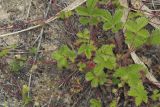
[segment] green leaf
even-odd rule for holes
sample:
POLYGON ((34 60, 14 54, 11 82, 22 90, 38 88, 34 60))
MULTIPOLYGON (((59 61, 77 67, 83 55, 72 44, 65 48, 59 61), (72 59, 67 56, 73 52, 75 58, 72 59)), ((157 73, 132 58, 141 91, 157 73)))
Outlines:
POLYGON ((146 89, 145 91, 144 88, 143 84, 139 83, 138 82, 136 86, 132 86, 128 93, 128 95, 135 97, 135 101, 137 106, 138 106, 144 101, 146 104, 148 100, 146 89))
POLYGON ((103 30, 107 31, 111 29, 112 28, 112 24, 108 22, 105 22, 103 26, 103 30))
POLYGON ((142 29, 136 33, 133 33, 129 31, 126 31, 125 36, 126 34, 126 41, 125 42, 131 46, 135 48, 139 48, 141 46, 145 43, 146 43, 149 36, 149 34, 147 30, 143 29, 142 29))
POLYGON ((114 33, 118 31, 122 28, 123 22, 122 24, 121 20, 123 13, 121 10, 116 10, 116 11, 113 17, 111 16, 110 12, 107 11, 105 15, 101 15, 104 17, 102 17, 104 22, 103 29, 104 30, 106 31, 111 29, 113 33, 114 31, 114 33))
POLYGON ((91 25, 97 25, 99 23, 99 19, 96 17, 91 17, 93 18, 89 19, 91 21, 89 21, 91 25))
POLYGON ((121 22, 119 23, 118 23, 113 27, 112 28, 112 32, 116 33, 117 32, 121 29, 122 29, 123 25, 121 22))
POLYGON ((93 87, 97 87, 98 85, 102 85, 107 81, 106 77, 107 79, 107 75, 104 73, 103 68, 101 65, 97 65, 94 69, 94 70, 87 73, 86 75, 86 79, 87 81, 91 81, 91 86, 93 87))
POLYGON ((153 31, 151 37, 149 38, 149 42, 154 45, 160 45, 160 30, 158 29, 157 29, 153 31))
POLYGON ((100 17, 99 18, 104 16, 106 14, 106 10, 101 9, 97 8, 92 9, 92 13, 91 11, 92 14, 90 14, 94 17, 98 17, 96 18, 100 17))
POLYGON ((143 17, 141 17, 137 18, 134 22, 134 20, 128 20, 125 26, 127 30, 132 32, 136 33, 145 27, 148 23, 148 22, 147 18, 143 17))
POLYGON ((128 20, 125 26, 125 28, 128 30, 126 31, 137 32, 137 24, 132 20, 128 20))
POLYGON ((84 53, 88 59, 90 59, 92 55, 92 51, 96 50, 95 49, 95 47, 91 44, 82 44, 78 50, 78 54, 80 54, 84 53))
POLYGON ((75 51, 74 51, 70 49, 69 49, 67 45, 63 45, 59 48, 60 49, 52 53, 52 58, 56 60, 57 62, 58 67, 61 68, 69 66, 68 65, 68 60, 72 61, 73 63, 76 57, 76 55, 75 51))
POLYGON ((112 21, 112 17, 111 13, 107 10, 106 11, 102 16, 103 20, 108 22, 112 21))
POLYGON ((77 7, 76 10, 77 13, 82 16, 90 16, 88 8, 80 6, 81 7, 77 7))
POLYGON ((89 81, 93 80, 94 78, 94 74, 92 72, 88 72, 85 77, 86 80, 89 81))
POLYGON ((95 72, 93 73, 97 75, 101 75, 105 72, 103 72, 104 66, 102 65, 98 65, 98 63, 95 67, 93 72, 95 72))
POLYGON ((58 61, 59 60, 63 58, 63 57, 57 50, 56 52, 52 53, 52 58, 58 61))
POLYGON ((88 29, 85 29, 81 32, 77 33, 78 38, 80 39, 84 39, 89 40, 90 38, 90 33, 88 29))
POLYGON ((121 22, 122 14, 123 16, 123 11, 121 10, 116 10, 116 11, 113 17, 113 23, 116 24, 120 22, 121 22))
POLYGON ((68 65, 68 61, 64 58, 63 58, 59 60, 58 63, 58 68, 62 68, 65 67, 65 69, 68 65))
POLYGON ((68 57, 73 63, 76 57, 76 53, 74 51, 70 50, 68 53, 68 57))
POLYGON ((83 54, 81 53, 85 52, 86 48, 85 49, 86 45, 84 43, 83 46, 82 44, 78 50, 78 54, 83 54))
POLYGON ((148 19, 145 17, 140 17, 136 19, 136 22, 138 26, 137 25, 137 30, 139 30, 145 27, 148 23, 148 19))
POLYGON ((85 54, 88 59, 90 59, 92 55, 92 49, 90 47, 86 47, 85 54))
POLYGON ((153 91, 153 93, 151 97, 153 101, 157 101, 160 97, 160 91, 156 89, 153 91))
POLYGON ((149 33, 148 30, 144 29, 142 29, 138 31, 137 34, 138 35, 146 39, 149 37, 149 33))
POLYGON ((87 0, 87 2, 86 3, 88 8, 92 8, 95 7, 98 0, 87 0))
POLYGON ((79 71, 83 71, 84 68, 86 68, 86 64, 81 62, 79 64, 78 62, 79 71))
POLYGON ((110 69, 114 69, 116 65, 116 58, 113 52, 113 47, 115 46, 111 45, 104 45, 99 49, 98 49, 96 53, 96 57, 94 58, 94 62, 99 65, 103 65, 102 66, 107 68, 110 69))
POLYGON ((98 87, 98 78, 94 78, 91 82, 91 86, 94 87, 98 87))
POLYGON ((89 23, 89 18, 87 17, 80 17, 80 19, 79 20, 81 24, 85 25, 89 23))
POLYGON ((130 11, 132 12, 129 12, 128 20, 129 19, 133 19, 137 17, 143 17, 144 16, 143 12, 139 11, 135 12, 130 11))

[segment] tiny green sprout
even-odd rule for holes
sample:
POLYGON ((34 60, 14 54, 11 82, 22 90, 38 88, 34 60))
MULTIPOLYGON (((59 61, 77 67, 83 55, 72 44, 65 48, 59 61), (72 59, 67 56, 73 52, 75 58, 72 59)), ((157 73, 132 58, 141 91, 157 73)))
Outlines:
POLYGON ((72 61, 70 62, 74 62, 74 61, 76 57, 76 53, 65 45, 64 45, 60 47, 59 50, 56 51, 52 53, 52 58, 55 59, 58 63, 58 67, 61 68, 65 67, 65 69, 68 65, 68 60, 72 61))
POLYGON ((148 41, 149 41, 150 44, 155 45, 160 45, 160 29, 155 29, 152 33, 148 41))
POLYGON ((101 100, 99 99, 91 99, 90 102, 90 107, 102 107, 101 100))
POLYGON ((155 91, 154 89, 152 96, 151 97, 153 101, 158 101, 156 100, 160 99, 160 91, 156 89, 155 91))
POLYGON ((106 11, 106 14, 103 14, 103 22, 104 20, 103 30, 107 31, 111 29, 113 31, 111 32, 116 32, 120 30, 121 29, 123 24, 122 25, 121 19, 123 14, 122 10, 116 10, 114 15, 112 16, 110 12, 108 11, 106 11))
POLYGON ((27 85, 23 85, 22 90, 22 96, 23 104, 26 105, 30 103, 31 101, 31 97, 28 96, 28 92, 30 91, 29 87, 27 85))
POLYGON ((126 34, 125 32, 126 38, 126 43, 135 48, 137 48, 141 46, 145 43, 146 43, 149 36, 149 32, 145 29, 144 28, 148 23, 148 19, 144 17, 140 17, 138 18, 134 21, 135 20, 128 20, 125 26, 126 30, 126 34))
POLYGON ((70 17, 70 15, 71 17, 73 13, 71 12, 73 11, 66 11, 68 12, 62 11, 60 14, 59 18, 61 19, 65 19, 70 17))

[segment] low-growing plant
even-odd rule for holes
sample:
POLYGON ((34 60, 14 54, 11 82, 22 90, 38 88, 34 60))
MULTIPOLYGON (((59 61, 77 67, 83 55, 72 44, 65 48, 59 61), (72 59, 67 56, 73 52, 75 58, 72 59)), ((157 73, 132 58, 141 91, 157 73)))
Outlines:
MULTIPOLYGON (((98 7, 97 4, 100 0, 86 0, 86 6, 81 6, 76 9, 77 14, 80 16, 79 20, 81 24, 88 25, 83 31, 77 33, 77 38, 75 48, 71 49, 66 45, 61 46, 57 51, 53 52, 52 58, 56 60, 59 68, 67 67, 73 64, 77 66, 79 71, 83 71, 86 80, 91 82, 91 87, 97 87, 106 84, 108 80, 109 76, 111 76, 114 85, 118 85, 119 87, 123 87, 127 85, 129 86, 128 96, 131 96, 135 98, 135 104, 138 106, 143 103, 147 103, 148 99, 147 92, 144 87, 141 74, 145 74, 145 68, 141 65, 135 64, 123 65, 123 66, 118 63, 119 58, 117 54, 114 50, 116 47, 114 43, 106 44, 102 44, 98 47, 92 39, 91 31, 87 29, 91 26, 96 26, 101 25, 104 31, 112 31, 112 33, 117 33, 125 30, 124 35, 124 39, 125 43, 129 45, 135 51, 141 47, 146 44, 153 45, 160 45, 160 30, 156 29, 150 33, 146 28, 149 22, 149 19, 145 17, 141 14, 137 12, 137 14, 133 13, 134 12, 129 13, 129 16, 126 23, 122 23, 121 19, 123 15, 123 8, 119 9, 118 7, 114 12, 108 12, 110 11, 98 7)), ((101 107, 100 101, 95 100, 91 100, 91 107, 101 107)), ((115 107, 115 102, 113 102, 112 106, 115 107)), ((119 3, 115 0, 113 2, 117 4, 119 3)))
POLYGON ((12 59, 10 63, 9 62, 9 66, 12 72, 13 71, 15 73, 19 73, 20 70, 24 67, 26 59, 24 58, 19 57, 21 58, 14 57, 16 58, 12 59))
POLYGON ((0 58, 1 58, 7 55, 9 51, 8 49, 3 49, 5 50, 0 51, 0 58))

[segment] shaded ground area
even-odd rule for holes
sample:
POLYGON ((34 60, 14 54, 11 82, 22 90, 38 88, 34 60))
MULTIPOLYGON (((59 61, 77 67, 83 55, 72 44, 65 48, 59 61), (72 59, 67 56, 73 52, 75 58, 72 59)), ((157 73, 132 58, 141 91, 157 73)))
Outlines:
MULTIPOLYGON (((115 86, 109 83, 101 87, 95 88, 90 88, 90 83, 85 81, 84 74, 85 73, 77 72, 75 68, 71 68, 70 70, 59 70, 56 66, 56 62, 51 59, 51 55, 54 50, 59 46, 64 43, 65 43, 72 47, 72 42, 76 39, 75 35, 84 27, 78 24, 78 16, 75 15, 64 21, 62 20, 57 20, 48 24, 42 28, 43 27, 26 32, 21 33, 17 35, 10 36, 0 39, 0 50, 8 48, 9 51, 7 56, 0 59, 0 106, 7 104, 11 107, 22 107, 23 103, 22 98, 22 86, 30 84, 30 95, 33 101, 27 106, 30 107, 36 106, 39 107, 89 107, 89 100, 92 98, 100 98, 104 107, 108 107, 109 104, 116 96, 119 100, 119 106, 122 106, 124 102, 124 96, 125 89, 120 89, 116 95, 111 94, 115 86), (12 61, 18 59, 22 59, 23 66, 18 72, 13 72, 9 65, 12 61), (36 59, 35 65, 37 65, 33 71, 34 60, 36 59)), ((69 4, 73 2, 73 0, 55 0, 0 0, 0 34, 2 34, 19 30, 38 24, 42 23, 46 19, 54 15, 65 7, 69 4), (47 17, 44 16, 47 14, 47 17)), ((147 66, 153 70, 153 73, 158 80, 160 80, 160 47, 144 47, 137 52, 141 59, 147 66)), ((107 43, 106 39, 110 38, 113 34, 109 32, 103 32, 99 29, 97 29, 97 32, 100 44, 107 43)), ((128 98, 125 103, 130 107, 134 107, 133 100, 132 98, 128 98)), ((152 91, 154 86, 146 81, 145 85, 146 85, 147 90, 152 91)), ((160 102, 148 102, 152 104, 149 107, 153 105, 158 105, 160 102)), ((143 107, 147 107, 144 104, 143 107)))

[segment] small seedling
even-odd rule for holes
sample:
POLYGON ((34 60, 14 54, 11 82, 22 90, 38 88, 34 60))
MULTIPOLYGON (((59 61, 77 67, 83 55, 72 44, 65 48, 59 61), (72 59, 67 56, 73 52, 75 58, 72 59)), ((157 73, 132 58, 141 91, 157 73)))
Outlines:
POLYGON ((15 57, 9 64, 11 71, 16 72, 14 73, 19 73, 20 70, 24 67, 26 59, 21 57, 21 56, 18 55, 18 57, 15 57))
POLYGON ((22 100, 24 105, 26 105, 30 103, 31 101, 31 97, 28 96, 28 92, 30 91, 29 87, 27 85, 23 85, 22 90, 22 100))

